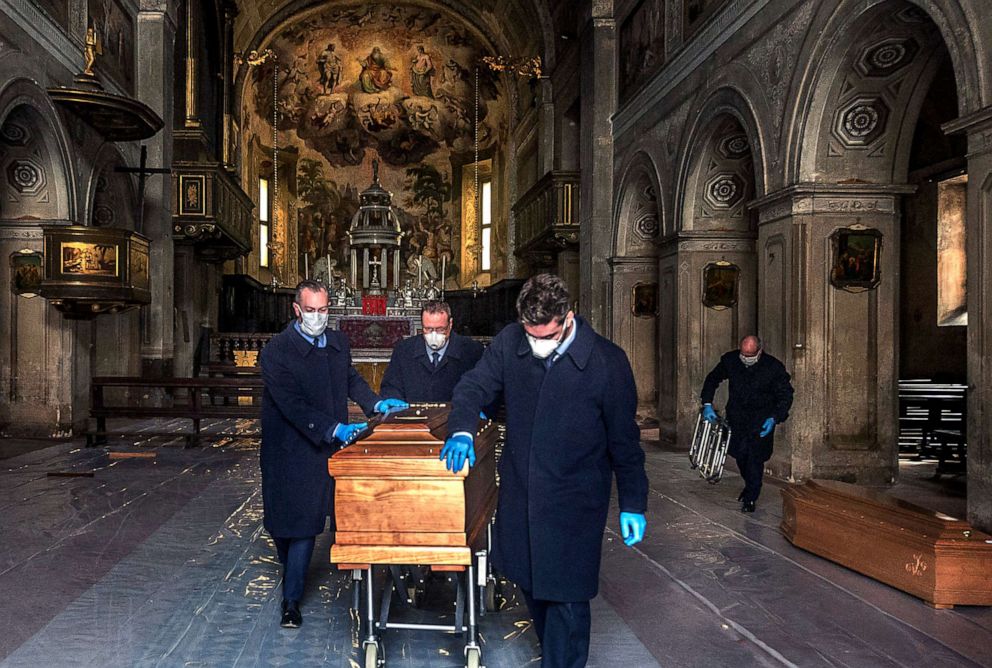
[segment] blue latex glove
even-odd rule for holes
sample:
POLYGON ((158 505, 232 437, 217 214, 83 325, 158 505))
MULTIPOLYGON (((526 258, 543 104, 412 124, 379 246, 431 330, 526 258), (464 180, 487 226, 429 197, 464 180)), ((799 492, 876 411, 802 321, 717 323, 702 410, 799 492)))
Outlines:
POLYGON ((769 435, 773 431, 775 423, 775 419, 772 417, 768 417, 764 422, 761 430, 759 436, 763 438, 769 435))
POLYGON ((470 469, 475 464, 476 460, 472 438, 464 434, 457 434, 447 439, 438 459, 445 460, 447 469, 457 474, 467 460, 470 469))
POLYGON ((351 424, 340 423, 334 428, 333 437, 340 441, 346 445, 350 444, 357 435, 359 433, 367 427, 367 422, 351 424))
POLYGON ((631 546, 641 541, 644 537, 646 526, 646 519, 643 514, 620 512, 620 519, 621 533, 626 546, 631 546))
POLYGON ((479 415, 480 419, 484 421, 488 420, 488 419, 485 413, 480 411, 479 415))
POLYGON ((717 421, 718 417, 711 404, 707 404, 703 406, 702 413, 703 419, 710 423, 714 423, 717 421))
POLYGON ((384 413, 409 408, 409 404, 403 400, 391 398, 383 399, 376 403, 373 410, 378 413, 384 413))

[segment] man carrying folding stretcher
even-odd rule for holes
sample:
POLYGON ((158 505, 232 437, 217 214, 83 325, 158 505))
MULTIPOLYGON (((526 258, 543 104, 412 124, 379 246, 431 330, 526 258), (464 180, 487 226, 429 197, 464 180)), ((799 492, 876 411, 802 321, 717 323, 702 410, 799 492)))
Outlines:
POLYGON ((726 411, 727 420, 732 430, 728 453, 734 457, 746 485, 737 499, 742 503, 741 512, 754 512, 756 502, 761 490, 764 464, 771 456, 773 448, 774 428, 788 418, 794 391, 785 367, 779 360, 764 352, 761 340, 754 335, 743 337, 739 349, 724 354, 717 365, 706 377, 701 394, 703 418, 713 423, 718 418, 712 404, 717 389, 724 380, 729 380, 729 395, 726 411))
POLYGON ((590 634, 590 600, 597 594, 602 539, 608 513, 612 476, 617 480, 621 532, 628 546, 639 542, 644 534, 648 485, 635 417, 637 398, 633 375, 626 354, 571 311, 568 291, 559 277, 544 273, 527 280, 517 301, 519 323, 507 326, 496 336, 478 364, 456 385, 448 425, 450 435, 440 456, 454 473, 475 462, 473 438, 478 422, 478 411, 503 392, 507 418, 507 440, 500 463, 500 488, 494 538, 494 566, 523 591, 542 647, 542 667, 582 668, 587 660, 590 634))

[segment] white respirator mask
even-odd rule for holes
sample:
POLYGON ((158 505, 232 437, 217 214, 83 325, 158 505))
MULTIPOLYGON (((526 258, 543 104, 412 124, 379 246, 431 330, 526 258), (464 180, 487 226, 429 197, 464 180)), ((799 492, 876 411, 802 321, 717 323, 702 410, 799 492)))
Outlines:
POLYGON ((739 355, 741 361, 746 367, 750 367, 757 363, 759 360, 761 353, 759 353, 751 357, 744 356, 743 353, 739 355))
POLYGON ((326 330, 328 319, 328 314, 316 312, 303 312, 300 328, 303 333, 313 338, 319 337, 326 330))
POLYGON ((427 344, 432 350, 440 350, 445 345, 447 338, 445 334, 435 331, 425 333, 424 337, 427 344))
POLYGON ((562 330, 558 339, 539 339, 532 336, 530 334, 526 334, 533 356, 539 359, 545 359, 552 355, 561 344, 564 339, 566 332, 571 325, 570 323, 562 327, 562 330))

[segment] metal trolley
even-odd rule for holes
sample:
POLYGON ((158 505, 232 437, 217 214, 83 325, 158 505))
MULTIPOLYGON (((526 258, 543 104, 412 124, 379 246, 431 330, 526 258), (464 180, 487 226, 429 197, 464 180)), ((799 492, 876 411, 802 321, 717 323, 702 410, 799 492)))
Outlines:
POLYGON ((394 590, 412 607, 417 607, 417 601, 410 582, 414 575, 408 571, 403 572, 398 564, 369 564, 365 569, 353 569, 353 608, 361 623, 362 652, 364 657, 364 668, 380 668, 386 664, 382 639, 383 632, 388 629, 423 630, 464 635, 464 668, 482 668, 482 649, 479 643, 478 620, 489 610, 496 610, 495 603, 498 597, 496 579, 492 572, 489 556, 491 550, 492 520, 487 527, 485 548, 473 552, 471 563, 465 566, 433 565, 431 569, 455 573, 456 591, 454 619, 452 625, 388 621, 394 590), (375 607, 375 570, 377 566, 388 568, 388 574, 380 598, 378 616, 375 607))
POLYGON ((690 467, 699 471, 700 475, 710 483, 717 483, 721 479, 732 432, 730 426, 723 418, 718 416, 715 424, 705 420, 701 411, 697 420, 689 453, 690 467))

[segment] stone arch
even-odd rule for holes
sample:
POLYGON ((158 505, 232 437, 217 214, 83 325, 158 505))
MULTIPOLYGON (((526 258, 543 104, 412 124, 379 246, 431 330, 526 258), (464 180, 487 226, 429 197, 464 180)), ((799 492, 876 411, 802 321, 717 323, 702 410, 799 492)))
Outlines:
POLYGON ((673 232, 666 224, 657 167, 651 157, 646 153, 638 151, 625 168, 617 191, 619 195, 614 208, 614 231, 613 256, 655 256, 657 252, 655 243, 657 239, 673 232))
POLYGON ((610 259, 612 293, 610 301, 612 317, 611 330, 612 339, 625 350, 634 370, 640 405, 644 413, 654 413, 658 400, 659 348, 657 344, 659 316, 662 316, 658 280, 657 240, 663 233, 662 199, 657 170, 651 156, 639 151, 627 165, 621 178, 614 213, 613 255, 610 259))
POLYGON ((127 163, 120 151, 111 144, 104 144, 98 154, 91 172, 86 191, 87 195, 86 224, 94 226, 110 226, 134 230, 135 226, 135 214, 138 205, 134 177, 116 172, 116 167, 126 167, 127 163))
POLYGON ((676 185, 674 213, 679 231, 696 228, 693 220, 694 216, 747 219, 746 203, 766 192, 767 175, 766 158, 768 141, 764 137, 753 106, 738 89, 726 85, 718 88, 704 98, 685 141, 676 185))
POLYGON ((0 167, 4 192, 0 201, 0 218, 11 220, 75 220, 77 208, 71 162, 68 158, 67 145, 57 113, 43 90, 23 78, 11 82, 0 91, 0 167))
POLYGON ((817 34, 804 76, 807 81, 798 94, 787 165, 789 182, 837 181, 849 178, 855 164, 869 164, 870 170, 857 178, 874 182, 894 183, 904 180, 909 147, 921 104, 943 57, 951 58, 958 92, 959 117, 982 106, 988 87, 977 67, 978 58, 972 29, 958 4, 935 0, 876 0, 872 2, 845 2, 817 34))

